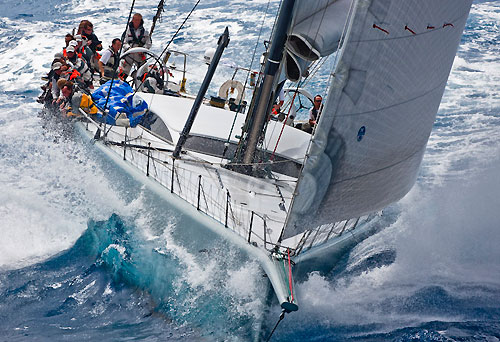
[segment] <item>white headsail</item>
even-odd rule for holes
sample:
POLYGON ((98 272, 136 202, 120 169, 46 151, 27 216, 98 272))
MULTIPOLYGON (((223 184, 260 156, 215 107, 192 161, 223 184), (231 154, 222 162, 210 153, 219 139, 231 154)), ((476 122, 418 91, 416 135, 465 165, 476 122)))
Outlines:
MULTIPOLYGON (((330 88, 326 104, 320 118, 298 186, 285 229, 284 238, 293 236, 301 232, 321 225, 355 217, 379 210, 404 196, 414 184, 418 171, 469 12, 472 0, 355 0, 345 40, 330 88)), ((306 1, 312 6, 317 1, 306 1)))

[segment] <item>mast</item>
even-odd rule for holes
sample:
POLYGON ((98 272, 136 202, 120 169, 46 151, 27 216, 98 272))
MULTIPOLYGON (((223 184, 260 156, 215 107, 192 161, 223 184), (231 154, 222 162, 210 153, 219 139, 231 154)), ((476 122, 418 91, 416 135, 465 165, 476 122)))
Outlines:
POLYGON ((204 79, 196 98, 193 104, 191 111, 181 134, 174 151, 173 156, 174 158, 178 158, 182 149, 182 147, 186 141, 199 109, 201 105, 207 90, 209 86, 216 69, 219 61, 225 48, 229 43, 229 34, 228 27, 226 27, 224 33, 219 37, 218 46, 204 79))
POLYGON ((156 23, 161 17, 164 10, 164 0, 160 0, 160 1, 157 7, 157 11, 154 17, 153 18, 152 25, 150 31, 150 36, 151 38, 156 25, 156 23))
POLYGON ((246 145, 243 149, 243 163, 250 164, 254 161, 254 155, 269 111, 270 103, 275 99, 272 97, 274 88, 276 82, 275 78, 280 66, 289 27, 292 20, 292 16, 295 0, 283 0, 276 26, 275 34, 269 52, 264 72, 263 80, 257 95, 256 96, 257 102, 250 116, 250 123, 247 132, 246 145))

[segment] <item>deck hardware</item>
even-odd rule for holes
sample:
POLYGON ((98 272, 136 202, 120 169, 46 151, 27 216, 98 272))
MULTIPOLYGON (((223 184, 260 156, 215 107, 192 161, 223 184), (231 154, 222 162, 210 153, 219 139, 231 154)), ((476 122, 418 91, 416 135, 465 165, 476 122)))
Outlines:
POLYGON ((200 201, 201 187, 202 175, 198 175, 199 180, 198 185, 197 203, 197 209, 199 212, 200 208, 200 201))
POLYGON ((250 243, 252 230, 253 224, 254 215, 254 211, 252 209, 251 214, 250 225, 248 237, 248 243, 250 243))
POLYGON ((149 176, 150 160, 151 144, 149 141, 148 146, 147 161, 146 176, 150 177, 149 176))
POLYGON ((172 164, 171 181, 171 193, 174 193, 174 187, 173 189, 174 184, 174 180, 175 166, 175 158, 173 158, 172 160, 172 164))
POLYGON ((123 146, 124 149, 123 154, 123 160, 126 160, 126 152, 127 136, 127 127, 125 127, 125 132, 123 146))
POLYGON ((225 221, 225 226, 227 229, 228 225, 228 218, 229 208, 230 194, 228 190, 227 189, 226 202, 225 221))

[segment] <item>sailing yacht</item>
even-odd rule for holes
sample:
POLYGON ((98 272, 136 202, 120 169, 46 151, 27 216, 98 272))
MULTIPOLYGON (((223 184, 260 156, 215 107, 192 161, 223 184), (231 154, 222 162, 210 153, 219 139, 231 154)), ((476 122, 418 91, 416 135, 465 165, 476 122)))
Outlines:
POLYGON ((184 213, 200 221, 199 232, 186 238, 203 245, 211 235, 225 239, 258 262, 267 275, 283 312, 297 311, 300 299, 295 295, 294 280, 300 272, 327 271, 332 268, 344 250, 371 231, 373 219, 381 209, 403 197, 414 184, 468 15, 473 0, 282 0, 269 48, 247 109, 241 95, 230 110, 230 99, 222 97, 208 101, 205 95, 225 46, 230 43, 227 29, 220 37, 198 96, 187 95, 165 80, 165 87, 172 90, 161 94, 138 92, 134 96, 148 104, 148 113, 140 124, 134 126, 128 118, 114 117, 114 125, 94 119, 82 111, 76 123, 79 131, 121 167, 184 213), (281 122, 267 119, 285 78, 299 86, 308 76, 311 67, 331 54, 335 54, 334 70, 324 87, 326 96, 320 119, 311 134, 281 122))

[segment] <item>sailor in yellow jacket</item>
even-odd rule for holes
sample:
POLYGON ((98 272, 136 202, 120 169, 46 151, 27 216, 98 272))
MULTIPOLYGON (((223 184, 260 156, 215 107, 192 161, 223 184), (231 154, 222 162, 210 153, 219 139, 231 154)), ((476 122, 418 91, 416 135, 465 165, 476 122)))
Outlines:
POLYGON ((77 108, 80 108, 88 114, 90 115, 95 114, 99 111, 89 95, 85 94, 80 91, 77 91, 72 94, 70 105, 71 103, 71 111, 68 111, 67 115, 69 116, 80 115, 77 108))
POLYGON ((80 91, 79 90, 75 91, 72 82, 64 80, 60 80, 60 83, 58 80, 58 86, 60 87, 62 95, 64 96, 65 100, 64 104, 61 105, 61 111, 68 116, 76 116, 80 115, 78 108, 80 108, 86 113, 90 115, 98 113, 98 109, 93 102, 90 96, 80 91))

